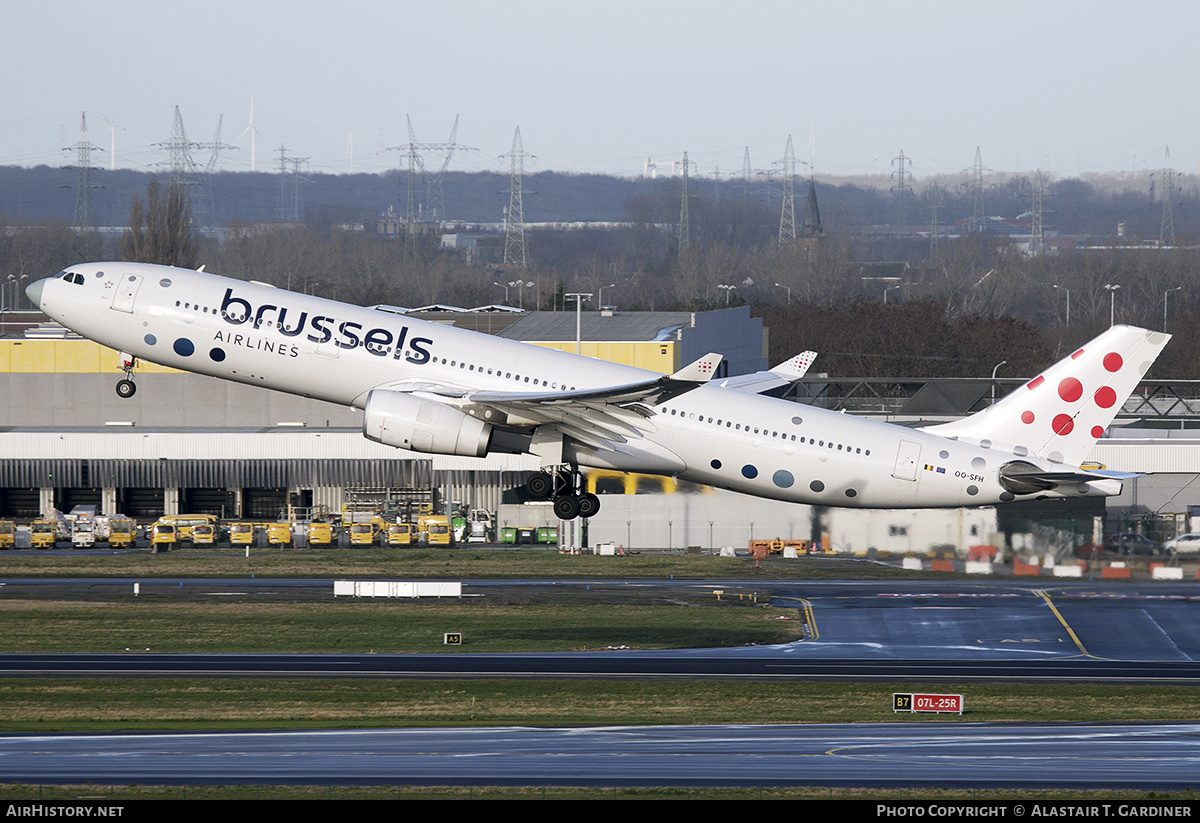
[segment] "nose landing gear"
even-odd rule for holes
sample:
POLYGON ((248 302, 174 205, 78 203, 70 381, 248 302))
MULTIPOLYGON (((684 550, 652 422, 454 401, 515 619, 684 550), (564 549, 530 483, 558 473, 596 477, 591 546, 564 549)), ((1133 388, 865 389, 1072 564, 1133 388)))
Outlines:
POLYGON ((122 398, 126 399, 132 397, 136 392, 136 386, 132 378, 133 369, 137 362, 135 357, 123 352, 120 354, 121 362, 121 366, 124 373, 125 377, 116 384, 116 393, 122 398))

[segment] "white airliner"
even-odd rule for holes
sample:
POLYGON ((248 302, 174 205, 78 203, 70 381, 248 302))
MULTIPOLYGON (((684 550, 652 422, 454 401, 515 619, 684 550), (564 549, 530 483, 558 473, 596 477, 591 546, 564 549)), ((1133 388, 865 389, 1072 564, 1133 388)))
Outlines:
POLYGON ((117 385, 121 396, 133 395, 132 367, 136 359, 364 409, 364 434, 374 441, 418 452, 476 456, 497 452, 538 454, 547 471, 533 475, 526 487, 536 497, 551 497, 561 519, 596 515, 600 501, 581 487, 579 466, 662 474, 762 497, 815 505, 872 508, 985 506, 1030 497, 1106 496, 1120 493, 1121 475, 1077 468, 1166 344, 1169 335, 1127 326, 1114 327, 984 411, 956 422, 915 429, 844 415, 758 393, 802 375, 814 356, 810 351, 767 373, 711 380, 721 356, 710 354, 670 376, 418 320, 388 307, 359 307, 197 271, 112 261, 79 265, 30 285, 26 293, 42 310, 71 330, 121 352, 127 377, 117 385))

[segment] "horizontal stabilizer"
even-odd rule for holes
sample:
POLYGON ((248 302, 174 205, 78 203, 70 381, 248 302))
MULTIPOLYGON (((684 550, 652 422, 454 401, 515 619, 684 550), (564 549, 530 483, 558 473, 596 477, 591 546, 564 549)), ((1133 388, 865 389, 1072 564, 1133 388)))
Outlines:
POLYGON ((1009 492, 1020 495, 1052 493, 1056 496, 1078 497, 1083 496, 1112 496, 1120 493, 1125 479, 1139 475, 1117 472, 1086 471, 1082 469, 1066 470, 1046 470, 1022 461, 1012 461, 999 469, 999 483, 1009 492))
POLYGON ((817 354, 815 351, 805 351, 767 371, 761 371, 745 375, 740 375, 722 380, 721 387, 754 394, 760 394, 773 389, 788 385, 801 378, 806 374, 817 354))
POLYGON ((723 359, 723 355, 716 353, 708 353, 691 364, 671 375, 672 380, 703 383, 709 381, 715 374, 717 368, 723 359))
POLYGON ((805 351, 770 369, 770 373, 778 376, 790 382, 802 378, 808 371, 817 355, 817 351, 805 351))

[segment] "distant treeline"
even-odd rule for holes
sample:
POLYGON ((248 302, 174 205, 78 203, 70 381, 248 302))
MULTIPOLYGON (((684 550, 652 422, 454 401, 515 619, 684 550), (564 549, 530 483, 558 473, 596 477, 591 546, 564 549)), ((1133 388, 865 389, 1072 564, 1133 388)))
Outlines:
MULTIPOLYGON (((1125 223, 1124 245, 1031 254, 1003 233, 967 234, 938 242, 866 228, 888 222, 897 204, 889 191, 853 184, 818 184, 824 236, 780 242, 779 186, 697 183, 689 200, 689 244, 679 244, 680 181, 546 174, 527 180, 526 221, 615 221, 620 227, 538 229, 528 232, 529 268, 502 267, 504 236, 481 237, 473 249, 446 249, 436 232, 391 236, 356 228, 404 199, 400 175, 313 175, 304 193, 306 221, 278 223, 271 214, 280 202, 279 175, 231 172, 187 188, 195 227, 203 226, 207 192, 217 204, 241 204, 218 237, 197 231, 196 259, 212 272, 361 304, 477 306, 503 302, 563 311, 563 292, 590 292, 623 310, 702 310, 749 303, 770 329, 772 364, 808 347, 822 352, 822 371, 843 376, 989 376, 995 364, 1007 360, 1003 374, 1028 376, 1116 321, 1171 331, 1176 336, 1153 371, 1153 377, 1200 379, 1200 247, 1190 246, 1200 224, 1196 196, 1179 190, 1172 205, 1177 244, 1167 249, 1137 242, 1158 239, 1163 205, 1142 192, 1078 180, 1056 181, 1045 223, 1076 233, 1094 232, 1105 246, 1118 221, 1125 223)), ((79 261, 117 259, 123 251, 118 235, 70 229, 75 200, 61 169, 0 169, 0 229, 0 294, 4 308, 24 305, 22 286, 79 261)), ((446 211, 473 220, 497 223, 508 201, 507 177, 460 173, 444 180, 446 211)), ((95 172, 95 223, 124 227, 135 197, 145 197, 152 174, 95 172)), ((989 190, 987 212, 1020 217, 1027 211, 1028 179, 1014 178, 989 190)), ((948 187, 938 196, 940 221, 965 219, 974 203, 969 189, 948 187)), ((807 185, 797 186, 796 220, 802 223, 807 185)), ((927 194, 928 188, 910 198, 908 215, 927 194)))
MULTIPOLYGON (((403 217, 408 206, 407 176, 396 170, 381 174, 301 174, 297 179, 267 172, 222 172, 198 175, 187 185, 197 226, 225 226, 237 223, 292 222, 321 225, 371 222, 390 210, 403 217)), ((524 213, 526 222, 625 221, 677 224, 681 213, 679 179, 632 179, 605 175, 546 172, 525 177, 524 213)), ((1122 223, 1129 241, 1159 240, 1163 222, 1162 185, 1156 195, 1150 177, 1114 177, 1050 179, 1042 202, 1046 231, 1097 238, 1113 237, 1122 223)), ((742 246, 778 237, 783 187, 778 179, 692 179, 689 194, 693 242, 707 238, 742 246)), ((0 166, 0 211, 11 221, 74 220, 80 176, 73 168, 0 166)), ((898 196, 887 179, 852 181, 817 179, 817 195, 826 232, 856 232, 875 225, 901 228, 898 196)), ((439 219, 476 223, 502 223, 509 201, 509 176, 490 172, 447 172, 442 182, 444 213, 439 219)), ((936 204, 938 225, 944 229, 973 219, 976 191, 967 181, 951 179, 920 183, 907 192, 903 213, 908 229, 929 229, 936 204)), ((153 172, 93 169, 90 175, 93 226, 125 226, 133 197, 145 192, 153 172)), ((1034 187, 1033 175, 1007 174, 986 181, 982 211, 989 217, 1030 224, 1034 187)), ((1193 176, 1176 176, 1170 192, 1176 237, 1181 244, 1200 238, 1200 199, 1193 176)), ((417 177, 413 200, 422 219, 430 219, 436 201, 428 181, 417 177)), ((807 181, 797 181, 795 187, 796 221, 803 221, 807 181)))

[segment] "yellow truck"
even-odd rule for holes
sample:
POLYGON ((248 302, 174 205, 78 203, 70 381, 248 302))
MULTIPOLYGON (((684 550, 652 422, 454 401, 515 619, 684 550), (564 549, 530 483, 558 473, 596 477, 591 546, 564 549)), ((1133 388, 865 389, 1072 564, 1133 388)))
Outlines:
POLYGON ((284 546, 291 547, 293 543, 292 524, 285 522, 275 522, 267 524, 267 537, 269 546, 284 546))
POLYGON ((308 546, 327 546, 332 545, 334 536, 333 527, 331 523, 314 521, 309 524, 307 534, 308 546))
POLYGON ((193 545, 198 545, 210 546, 215 544, 217 535, 217 530, 215 526, 209 523, 197 523, 192 528, 191 541, 193 545))
POLYGON ((122 548, 134 546, 137 528, 133 520, 126 518, 115 518, 110 521, 108 541, 111 548, 122 548))
POLYGON ((425 543, 430 546, 439 545, 447 546, 452 545, 452 535, 450 523, 447 517, 440 515, 430 515, 419 519, 419 528, 425 537, 425 543))
POLYGON ((168 550, 174 547, 179 539, 179 535, 178 530, 174 523, 160 521, 155 522, 152 528, 151 539, 152 549, 157 551, 161 548, 168 550))
POLYGON ((178 514, 174 515, 164 515, 156 522, 175 526, 178 540, 192 540, 192 529, 199 524, 215 525, 217 520, 216 516, 204 514, 178 514))
POLYGON ((16 530, 14 521, 6 520, 0 520, 0 550, 15 548, 15 538, 16 530))
POLYGON ((255 529, 253 523, 243 522, 230 523, 229 530, 229 534, 231 546, 249 546, 254 544, 255 538, 255 529))
POLYGON ((387 531, 387 541, 388 545, 396 546, 401 545, 407 546, 415 542, 416 533, 412 525, 407 523, 391 524, 387 531))
POLYGON ((375 541, 376 530, 374 524, 368 522, 366 523, 352 523, 349 528, 350 540, 350 544, 354 546, 373 545, 375 541))
POLYGON ((45 519, 40 519, 32 521, 31 528, 31 544, 34 549, 51 549, 56 546, 58 525, 55 520, 45 519))

